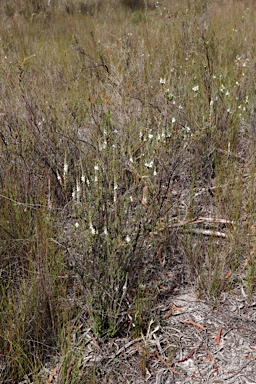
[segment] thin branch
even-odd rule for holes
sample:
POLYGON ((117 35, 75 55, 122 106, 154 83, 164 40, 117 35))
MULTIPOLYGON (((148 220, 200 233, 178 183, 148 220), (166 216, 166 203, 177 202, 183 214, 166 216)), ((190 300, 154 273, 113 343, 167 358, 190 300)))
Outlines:
POLYGON ((184 230, 184 232, 192 233, 201 235, 210 236, 218 237, 227 238, 227 235, 225 233, 218 231, 202 229, 187 229, 189 230, 184 230))
POLYGON ((195 224, 205 222, 219 223, 226 224, 234 224, 234 221, 231 221, 227 219, 218 218, 206 217, 197 217, 195 218, 175 223, 169 225, 171 228, 183 226, 190 224, 195 224))
POLYGON ((0 194, 0 198, 1 197, 5 199, 14 203, 16 204, 14 205, 19 205, 32 208, 44 207, 45 209, 45 205, 39 204, 33 204, 23 203, 15 200, 4 195, 0 194))
POLYGON ((158 351, 156 351, 157 357, 157 359, 161 361, 171 372, 175 374, 180 375, 181 373, 172 368, 170 364, 163 359, 161 355, 160 355, 158 351))

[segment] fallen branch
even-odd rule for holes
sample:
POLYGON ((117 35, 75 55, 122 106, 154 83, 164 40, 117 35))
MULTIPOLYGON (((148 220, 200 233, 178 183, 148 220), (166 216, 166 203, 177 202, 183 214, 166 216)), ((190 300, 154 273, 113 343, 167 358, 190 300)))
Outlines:
POLYGON ((211 230, 201 229, 189 229, 191 230, 186 230, 183 232, 193 233, 201 235, 210 236, 218 237, 227 238, 227 235, 223 232, 211 230))
POLYGON ((170 228, 172 228, 194 224, 205 222, 219 223, 224 224, 234 224, 234 221, 231 221, 227 219, 218 218, 206 217, 198 217, 191 219, 182 221, 175 223, 169 225, 170 228))

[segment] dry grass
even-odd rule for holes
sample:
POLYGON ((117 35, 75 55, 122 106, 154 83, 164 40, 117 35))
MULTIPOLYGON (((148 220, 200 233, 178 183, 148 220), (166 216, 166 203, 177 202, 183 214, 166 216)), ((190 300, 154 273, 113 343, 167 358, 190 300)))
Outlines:
MULTIPOLYGON (((220 294, 240 284, 251 294, 255 285, 255 123, 255 5, 253 1, 233 2, 188 1, 151 3, 112 1, 60 1, 1 1, 0 46, 1 73, 0 132, 0 174, 1 308, 0 327, 5 330, 0 339, 1 358, 0 378, 2 382, 18 382, 29 373, 37 383, 39 369, 49 356, 58 354, 64 358, 63 374, 69 370, 67 357, 71 340, 71 323, 83 323, 83 327, 90 327, 97 338, 128 335, 136 338, 147 331, 149 324, 158 324, 157 299, 170 271, 179 269, 179 284, 189 282, 197 285, 199 295, 217 305, 220 294)), ((75 383, 79 374, 79 365, 69 383, 75 383)), ((97 373, 90 372, 91 382, 97 382, 97 373)))

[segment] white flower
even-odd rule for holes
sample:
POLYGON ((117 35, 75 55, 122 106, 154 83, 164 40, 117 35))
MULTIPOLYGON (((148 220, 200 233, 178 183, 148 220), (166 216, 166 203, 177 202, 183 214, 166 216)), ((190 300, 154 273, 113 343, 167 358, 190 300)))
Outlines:
POLYGON ((99 170, 99 166, 96 164, 94 167, 95 171, 98 171, 99 170))
POLYGON ((94 228, 92 224, 91 223, 89 227, 90 229, 92 234, 95 235, 97 232, 95 228, 94 228))
POLYGON ((99 149, 100 151, 104 150, 107 146, 107 141, 106 140, 101 144, 99 144, 99 149))
POLYGON ((145 163, 145 166, 148 168, 152 168, 153 166, 154 161, 153 160, 147 163, 145 163))
POLYGON ((64 170, 63 171, 65 176, 68 172, 68 165, 65 160, 64 165, 64 170))
POLYGON ((223 93, 225 89, 225 86, 222 84, 221 83, 220 92, 222 92, 223 93))
POLYGON ((194 92, 198 92, 199 90, 199 85, 197 85, 192 88, 192 89, 194 92))
POLYGON ((124 288, 122 288, 124 293, 127 291, 127 287, 126 282, 123 287, 124 288))
POLYGON ((114 202, 118 201, 117 200, 117 190, 118 188, 116 183, 114 186, 114 202))
POLYGON ((176 118, 174 117, 172 117, 172 123, 173 125, 176 121, 176 118))
POLYGON ((130 236, 128 234, 125 239, 128 244, 131 240, 130 236))
POLYGON ((79 228, 79 223, 77 221, 75 224, 75 228, 79 228))
POLYGON ((62 184, 62 179, 60 175, 59 174, 58 169, 57 171, 57 178, 60 184, 62 184))
POLYGON ((149 133, 148 136, 149 139, 152 139, 153 138, 153 134, 151 133, 149 133))
POLYGON ((165 84, 166 83, 166 79, 161 77, 160 78, 160 84, 165 84))

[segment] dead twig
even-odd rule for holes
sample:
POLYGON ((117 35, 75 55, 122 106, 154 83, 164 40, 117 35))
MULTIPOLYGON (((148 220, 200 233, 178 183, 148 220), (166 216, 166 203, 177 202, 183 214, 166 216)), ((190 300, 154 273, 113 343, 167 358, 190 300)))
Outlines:
POLYGON ((181 373, 172 368, 171 365, 162 358, 158 351, 156 351, 157 359, 158 360, 160 360, 171 372, 175 374, 180 375, 181 373))
POLYGON ((135 339, 129 342, 121 348, 114 354, 113 353, 110 357, 109 355, 109 360, 106 364, 106 366, 110 364, 114 359, 124 352, 130 347, 134 344, 136 344, 140 341, 142 340, 141 336, 140 338, 135 339))
POLYGON ((233 225, 234 223, 233 221, 226 219, 221 218, 203 217, 197 217, 195 218, 178 222, 174 223, 171 224, 166 227, 160 229, 161 232, 165 231, 168 228, 177 228, 182 231, 185 232, 199 234, 206 236, 211 236, 218 237, 227 238, 227 237, 226 233, 215 230, 208 229, 194 228, 189 228, 183 229, 183 227, 190 225, 192 225, 202 223, 208 223, 225 224, 229 224, 233 225))
POLYGON ((185 362, 191 358, 192 358, 195 352, 195 351, 193 348, 192 350, 189 354, 188 356, 183 359, 178 361, 178 363, 182 363, 185 362))
POLYGON ((169 227, 173 228, 177 227, 184 226, 191 224, 195 224, 205 222, 217 223, 224 224, 234 224, 234 221, 233 221, 226 219, 219 218, 205 217, 197 217, 192 219, 178 222, 176 223, 170 224, 169 227))
POLYGON ((254 363, 255 363, 256 359, 256 358, 253 359, 249 361, 249 362, 245 364, 233 374, 228 376, 224 377, 223 378, 224 381, 229 380, 233 378, 243 371, 244 371, 244 370, 249 364, 254 363))

